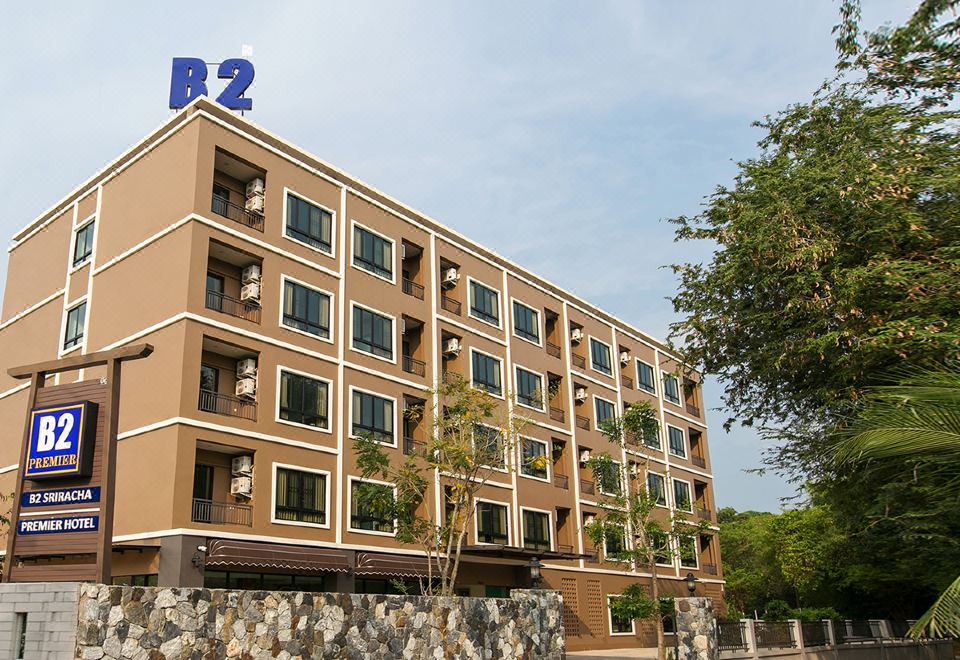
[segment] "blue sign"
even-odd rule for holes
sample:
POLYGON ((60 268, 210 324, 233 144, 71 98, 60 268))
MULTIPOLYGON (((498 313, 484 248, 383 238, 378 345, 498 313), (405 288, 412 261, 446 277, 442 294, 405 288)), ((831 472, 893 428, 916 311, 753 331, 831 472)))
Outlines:
POLYGON ((34 480, 49 478, 78 477, 89 476, 92 468, 92 459, 97 420, 97 404, 87 401, 32 410, 26 461, 24 469, 24 478, 34 480))
MULTIPOLYGON (((169 106, 172 110, 185 107, 195 99, 208 93, 206 81, 208 72, 207 63, 198 58, 173 58, 172 67, 169 106)), ((242 96, 254 80, 254 67, 250 61, 238 58, 231 58, 220 63, 217 72, 218 78, 231 80, 216 99, 216 102, 231 110, 252 110, 252 99, 242 96)))
POLYGON ((96 532, 99 526, 99 516, 95 515, 45 518, 21 518, 18 522, 17 535, 29 535, 55 533, 96 532))
POLYGON ((100 486, 48 490, 26 491, 21 494, 21 507, 58 506, 77 504, 95 503, 100 501, 100 486))

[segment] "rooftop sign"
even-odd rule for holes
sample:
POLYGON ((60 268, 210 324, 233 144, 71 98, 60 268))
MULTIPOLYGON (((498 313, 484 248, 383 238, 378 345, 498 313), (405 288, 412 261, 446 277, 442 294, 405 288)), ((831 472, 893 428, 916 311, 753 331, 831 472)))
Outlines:
MULTIPOLYGON (((172 65, 169 105, 170 109, 181 109, 200 96, 209 95, 206 82, 208 71, 208 64, 199 58, 180 57, 173 58, 172 65)), ((231 58, 219 63, 216 77, 230 81, 215 100, 229 110, 252 110, 252 99, 243 96, 254 80, 254 67, 249 60, 238 58, 231 58)))

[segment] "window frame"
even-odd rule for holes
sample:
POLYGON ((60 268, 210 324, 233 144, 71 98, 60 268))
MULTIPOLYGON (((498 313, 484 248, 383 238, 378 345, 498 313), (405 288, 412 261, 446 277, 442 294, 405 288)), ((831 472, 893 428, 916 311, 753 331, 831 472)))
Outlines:
POLYGON ((503 545, 508 546, 512 546, 512 523, 510 505, 509 503, 490 499, 476 497, 474 503, 474 540, 477 545, 501 545, 496 543, 481 541, 479 534, 479 527, 480 515, 478 509, 480 503, 490 504, 506 508, 506 530, 507 542, 503 545))
MULTIPOLYGON (((397 262, 397 246, 395 240, 354 219, 351 220, 350 245, 350 263, 351 267, 373 276, 391 284, 396 284, 397 262), (390 276, 388 277, 357 263, 357 254, 355 248, 355 234, 358 228, 367 232, 391 244, 391 251, 390 276)), ((360 263, 368 263, 363 259, 360 263)))
POLYGON ((73 230, 72 243, 70 253, 70 271, 72 272, 80 269, 92 260, 97 234, 96 220, 97 221, 96 213, 77 225, 73 230), (92 227, 92 233, 90 237, 89 251, 82 258, 78 258, 76 253, 78 240, 81 233, 86 231, 92 227))
POLYGON ((496 288, 488 285, 479 280, 467 275, 467 297, 468 317, 501 330, 502 328, 503 316, 501 292, 496 288), (473 288, 474 283, 475 284, 491 291, 496 295, 497 303, 497 322, 494 323, 473 313, 473 301, 474 303, 473 288))
POLYGON ((541 412, 546 412, 546 399, 548 394, 545 387, 546 378, 544 374, 528 368, 517 363, 514 363, 515 371, 515 386, 516 392, 515 399, 518 406, 541 412), (521 370, 539 378, 540 384, 540 390, 541 400, 540 407, 536 407, 520 401, 519 374, 520 369, 521 370))
POLYGON ((666 428, 667 444, 667 449, 670 455, 687 460, 689 454, 686 437, 686 435, 681 427, 678 427, 671 424, 665 424, 666 428), (672 429, 679 432, 682 444, 683 454, 675 452, 671 443, 671 435, 670 430, 672 429))
POLYGON ((591 335, 588 335, 588 343, 590 358, 590 368, 591 370, 604 375, 610 378, 613 378, 614 370, 612 346, 609 344, 591 335), (594 363, 593 346, 594 342, 607 348, 607 354, 610 361, 610 371, 608 372, 602 370, 595 367, 594 363))
POLYGON ((285 238, 309 249, 333 259, 336 259, 336 250, 337 222, 338 220, 336 211, 300 193, 285 186, 283 190, 282 236, 285 238), (288 233, 288 197, 291 195, 317 207, 331 215, 330 247, 329 251, 310 244, 288 233))
POLYGON ((532 507, 519 506, 520 516, 520 547, 526 549, 525 543, 527 534, 523 515, 526 511, 534 513, 542 514, 547 516, 547 526, 548 536, 547 541, 549 546, 547 550, 529 549, 537 552, 552 552, 555 547, 555 537, 554 521, 552 513, 548 510, 544 510, 532 507))
POLYGON ((677 546, 677 563, 681 569, 695 570, 699 570, 699 555, 700 551, 699 536, 698 534, 693 534, 690 536, 693 546, 693 565, 685 565, 682 550, 682 538, 677 538, 676 542, 677 546))
POLYGON ((504 360, 492 354, 475 348, 471 346, 468 351, 470 359, 470 386, 478 389, 482 389, 490 395, 505 401, 504 378, 504 360), (500 389, 500 393, 495 393, 483 386, 476 386, 474 378, 474 357, 475 352, 499 362, 500 389))
POLYGON ((500 466, 484 463, 482 465, 492 470, 505 473, 509 471, 510 467, 510 461, 499 429, 490 425, 479 422, 475 422, 471 431, 471 441, 474 452, 477 453, 476 445, 475 430, 477 426, 496 431, 497 435, 500 440, 499 447, 503 465, 500 466))
POLYGON ((543 320, 540 310, 533 307, 516 298, 511 298, 510 305, 512 332, 513 336, 538 347, 543 347, 543 337, 544 333, 543 320), (524 335, 517 332, 516 315, 514 307, 518 305, 525 308, 536 314, 536 321, 538 337, 536 341, 524 335))
POLYGON ((335 293, 306 283, 286 274, 281 274, 279 297, 278 325, 284 329, 319 341, 334 344, 335 308, 335 293), (287 282, 300 286, 329 298, 329 328, 327 328, 328 336, 324 337, 286 324, 284 311, 286 286, 287 282))
MULTIPOLYGON (((607 544, 608 534, 605 532, 610 529, 606 527, 603 539, 603 558, 605 562, 630 563, 630 558, 618 558, 610 555, 608 551, 607 544)), ((624 550, 628 549, 626 528, 619 526, 622 537, 622 546, 624 550)), ((611 525, 611 527, 615 527, 618 525, 611 525)))
POLYGON ((613 613, 611 607, 611 600, 622 596, 622 594, 608 594, 606 598, 607 602, 608 626, 609 634, 612 637, 618 637, 636 636, 636 621, 632 619, 630 621, 631 632, 615 632, 613 625, 613 613))
POLYGON ((662 487, 662 495, 663 503, 661 504, 658 498, 655 502, 655 506, 658 507, 669 509, 669 495, 667 491, 667 478, 665 474, 657 472, 651 470, 647 470, 645 476, 645 485, 648 495, 651 495, 650 484, 650 477, 654 476, 660 479, 662 487))
POLYGON ((273 461, 271 469, 272 478, 271 485, 271 504, 270 523, 277 524, 324 529, 329 529, 332 516, 330 507, 331 503, 331 490, 333 489, 331 475, 329 471, 273 461), (325 496, 325 524, 277 519, 276 514, 277 499, 276 495, 277 485, 277 472, 278 468, 322 475, 326 479, 325 496))
POLYGON ((63 355, 74 351, 86 345, 89 312, 88 297, 86 295, 81 298, 66 306, 63 311, 63 317, 60 337, 59 354, 63 355), (69 324, 70 315, 82 306, 84 308, 83 313, 83 320, 79 337, 74 337, 71 344, 67 346, 67 332, 69 324))
POLYGON ((663 385, 662 389, 663 393, 663 400, 677 406, 681 406, 680 387, 679 379, 675 376, 666 372, 662 372, 662 377, 663 385), (668 395, 668 391, 667 382, 671 380, 676 384, 677 398, 675 400, 668 395))
POLYGON ((674 509, 693 514, 693 494, 694 493, 691 482, 686 480, 671 476, 671 499, 673 502, 674 509), (677 501, 676 492, 676 483, 681 483, 685 485, 687 489, 688 508, 682 508, 677 501))
POLYGON ((615 469, 619 486, 619 492, 611 492, 603 490, 603 480, 597 478, 597 491, 601 494, 610 497, 618 497, 623 495, 625 490, 624 473, 622 462, 611 459, 611 462, 615 469))
POLYGON ((357 301, 350 301, 350 332, 349 345, 351 351, 393 364, 397 364, 397 334, 398 326, 396 317, 381 311, 356 302, 357 301), (356 307, 376 315, 389 319, 392 325, 391 330, 391 358, 384 357, 355 347, 354 344, 355 336, 354 311, 356 307))
POLYGON ((528 436, 520 436, 518 446, 519 453, 518 460, 520 469, 518 474, 522 477, 546 483, 551 483, 552 471, 552 462, 550 459, 551 447, 549 442, 528 436), (524 460, 524 443, 528 441, 539 444, 544 447, 544 455, 547 459, 546 476, 542 477, 533 474, 529 474, 524 471, 526 464, 524 460))
POLYGON ((673 551, 671 539, 671 535, 667 532, 662 530, 658 533, 663 535, 665 542, 664 546, 668 555, 669 563, 667 563, 656 561, 657 557, 655 553, 655 562, 657 566, 676 568, 676 560, 673 555, 673 551))
POLYGON ((348 388, 348 423, 347 434, 350 439, 355 439, 359 437, 353 434, 354 422, 354 393, 357 392, 392 402, 393 412, 393 430, 392 435, 393 439, 392 443, 383 442, 375 440, 378 444, 388 447, 397 448, 399 440, 398 437, 398 428, 399 414, 397 402, 397 398, 384 394, 363 388, 350 385, 348 388))
POLYGON ((366 530, 353 527, 352 520, 353 485, 355 482, 366 483, 389 487, 392 489, 395 501, 397 496, 397 485, 392 483, 373 479, 366 479, 359 477, 348 475, 347 480, 348 484, 347 493, 347 505, 345 513, 347 517, 347 531, 351 533, 366 534, 387 537, 395 537, 397 528, 398 521, 395 517, 392 524, 394 530, 390 532, 386 532, 375 530, 366 530))
POLYGON ((305 372, 286 366, 278 364, 277 369, 275 417, 276 422, 298 428, 303 428, 317 432, 332 433, 333 424, 331 410, 332 412, 333 380, 314 374, 305 372), (326 427, 314 426, 288 420, 282 419, 280 412, 281 390, 281 385, 282 373, 285 371, 303 377, 322 382, 327 384, 327 422, 326 427))
POLYGON ((637 380, 637 385, 640 390, 656 396, 657 394, 656 371, 653 365, 639 358, 635 358, 635 373, 637 380), (640 376, 640 366, 642 365, 650 369, 651 382, 650 389, 647 389, 642 383, 640 376))
POLYGON ((615 402, 593 393, 594 404, 593 408, 594 428, 597 431, 601 431, 597 405, 597 400, 605 402, 611 405, 613 409, 613 417, 616 418, 618 410, 615 402))

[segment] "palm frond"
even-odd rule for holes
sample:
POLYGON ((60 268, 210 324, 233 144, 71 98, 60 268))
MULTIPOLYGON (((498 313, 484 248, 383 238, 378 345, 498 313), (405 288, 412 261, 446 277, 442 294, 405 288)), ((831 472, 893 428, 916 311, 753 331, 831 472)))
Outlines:
POLYGON ((960 575, 956 580, 947 588, 928 611, 921 616, 910 630, 910 634, 915 637, 920 637, 926 634, 934 638, 960 638, 960 575))

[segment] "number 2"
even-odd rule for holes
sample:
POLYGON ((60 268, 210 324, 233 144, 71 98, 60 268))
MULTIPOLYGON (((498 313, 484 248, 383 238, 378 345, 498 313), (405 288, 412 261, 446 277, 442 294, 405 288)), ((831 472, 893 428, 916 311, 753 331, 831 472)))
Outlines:
POLYGON ((218 68, 218 79, 232 79, 221 94, 217 97, 216 101, 231 110, 252 110, 252 99, 240 97, 245 92, 252 82, 254 77, 254 68, 251 62, 243 59, 234 58, 223 61, 218 68))
POLYGON ((73 427, 74 423, 73 415, 66 413, 59 416, 57 423, 57 427, 62 428, 58 438, 54 447, 55 450, 67 450, 71 448, 71 444, 69 441, 69 435, 73 427))

